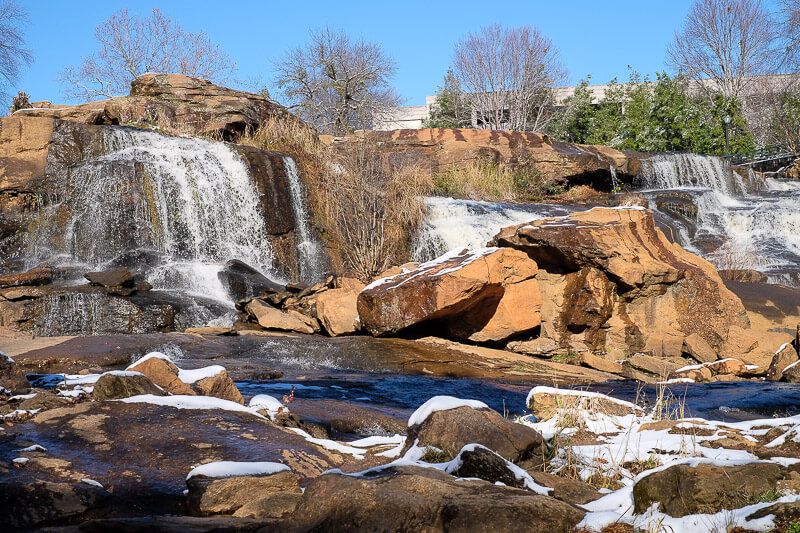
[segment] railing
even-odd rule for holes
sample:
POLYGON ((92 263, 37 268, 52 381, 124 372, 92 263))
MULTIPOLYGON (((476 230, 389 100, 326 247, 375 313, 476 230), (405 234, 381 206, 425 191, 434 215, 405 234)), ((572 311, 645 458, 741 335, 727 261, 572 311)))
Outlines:
POLYGON ((798 158, 798 154, 782 146, 775 145, 762 148, 746 153, 726 155, 722 157, 735 166, 750 166, 756 164, 772 161, 787 160, 798 158))

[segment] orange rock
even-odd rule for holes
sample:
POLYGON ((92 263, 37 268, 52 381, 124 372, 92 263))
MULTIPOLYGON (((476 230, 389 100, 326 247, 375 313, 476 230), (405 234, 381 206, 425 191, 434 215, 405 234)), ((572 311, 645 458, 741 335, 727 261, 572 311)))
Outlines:
POLYGON ((358 295, 363 285, 351 285, 352 288, 331 289, 320 293, 316 298, 316 315, 325 331, 332 336, 352 334, 360 330, 360 322, 357 307, 358 295))
POLYGON ((471 252, 464 250, 421 265, 416 269, 378 280, 364 288, 358 298, 358 311, 363 327, 374 335, 393 334, 411 327, 426 324, 442 328, 448 335, 463 339, 500 341, 538 326, 541 303, 537 282, 531 280, 537 271, 536 263, 521 252, 509 249, 486 248, 471 252), (510 289, 515 283, 521 286, 510 289))
POLYGON ((169 361, 158 357, 151 357, 136 362, 129 366, 127 370, 136 371, 142 373, 154 383, 166 391, 172 394, 185 395, 197 395, 191 386, 180 380, 179 375, 180 370, 176 365, 169 361))

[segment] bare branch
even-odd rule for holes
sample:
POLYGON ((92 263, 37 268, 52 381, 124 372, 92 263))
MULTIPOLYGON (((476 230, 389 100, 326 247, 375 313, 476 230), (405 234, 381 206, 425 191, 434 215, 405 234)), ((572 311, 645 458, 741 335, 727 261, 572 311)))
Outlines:
POLYGON ((30 51, 26 49, 21 27, 27 21, 27 14, 23 8, 19 6, 15 0, 1 0, 0 5, 0 97, 5 93, 4 88, 15 83, 23 65, 30 64, 32 57, 30 51))
POLYGON ((225 53, 202 32, 188 32, 156 8, 148 18, 136 18, 123 8, 95 28, 95 36, 100 46, 99 51, 94 55, 84 58, 80 65, 69 67, 62 72, 61 79, 68 97, 74 99, 108 98, 128 93, 131 81, 146 72, 177 73, 223 83, 235 70, 235 65, 225 53))

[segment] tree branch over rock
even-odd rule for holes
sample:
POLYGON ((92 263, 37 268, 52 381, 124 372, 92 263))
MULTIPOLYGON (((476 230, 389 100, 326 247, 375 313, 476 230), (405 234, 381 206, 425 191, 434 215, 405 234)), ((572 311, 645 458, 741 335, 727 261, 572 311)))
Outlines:
POLYGON ((24 37, 20 28, 27 19, 27 12, 14 0, 1 0, 0 5, 0 96, 4 95, 7 87, 15 83, 23 65, 29 64, 32 59, 30 51, 25 48, 24 37))
POLYGON ((84 58, 80 65, 69 67, 61 73, 61 80, 65 87, 65 93, 68 98, 86 100, 97 98, 108 98, 128 93, 132 80, 146 72, 177 73, 218 82, 226 81, 233 74, 235 65, 225 52, 219 47, 203 32, 190 32, 155 8, 149 17, 139 18, 130 14, 127 9, 122 9, 95 28, 95 35, 101 49, 95 54, 84 58))

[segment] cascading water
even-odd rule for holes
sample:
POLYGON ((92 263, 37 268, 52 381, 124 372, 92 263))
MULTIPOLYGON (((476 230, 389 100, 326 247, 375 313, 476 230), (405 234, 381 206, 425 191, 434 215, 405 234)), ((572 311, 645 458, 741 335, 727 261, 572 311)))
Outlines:
POLYGON ((307 208, 303 187, 295 161, 291 157, 285 156, 284 160, 292 198, 292 206, 295 217, 297 248, 301 280, 309 282, 319 281, 324 273, 324 257, 321 246, 311 228, 309 220, 309 212, 307 208))
POLYGON ((691 154, 662 154, 643 160, 639 178, 643 193, 649 200, 652 207, 676 222, 682 245, 706 257, 722 269, 752 269, 764 272, 774 282, 797 283, 800 269, 800 182, 768 178, 762 182, 750 169, 736 171, 722 159, 691 154), (684 209, 675 209, 681 197, 687 200, 694 213, 687 217, 684 209))
POLYGON ((243 160, 226 144, 191 138, 169 137, 152 132, 128 128, 109 127, 104 129, 104 155, 89 159, 69 169, 69 178, 53 196, 54 202, 46 209, 39 229, 31 235, 27 257, 32 264, 46 261, 98 268, 123 253, 143 249, 157 249, 161 259, 147 275, 154 288, 179 292, 228 303, 230 298, 216 275, 227 259, 239 259, 275 278, 273 260, 258 193, 243 160))
POLYGON ((552 216, 560 216, 576 210, 571 206, 548 204, 511 204, 464 200, 441 197, 426 198, 427 215, 412 245, 412 257, 414 261, 424 262, 435 258, 450 250, 482 247, 504 227, 552 216))

